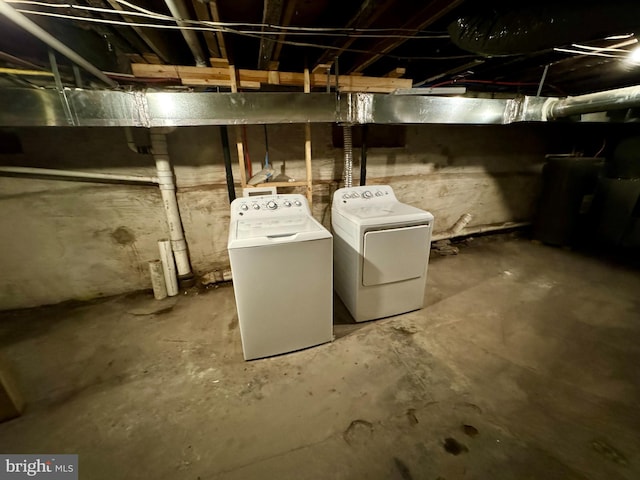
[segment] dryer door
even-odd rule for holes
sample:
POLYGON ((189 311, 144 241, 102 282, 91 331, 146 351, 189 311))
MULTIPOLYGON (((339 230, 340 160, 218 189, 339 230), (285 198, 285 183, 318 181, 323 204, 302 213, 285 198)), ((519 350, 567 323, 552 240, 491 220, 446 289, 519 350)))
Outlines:
POLYGON ((370 286, 391 283, 421 277, 425 272, 429 254, 430 225, 421 225, 417 226, 406 227, 384 230, 366 232, 364 236, 363 286, 370 286))

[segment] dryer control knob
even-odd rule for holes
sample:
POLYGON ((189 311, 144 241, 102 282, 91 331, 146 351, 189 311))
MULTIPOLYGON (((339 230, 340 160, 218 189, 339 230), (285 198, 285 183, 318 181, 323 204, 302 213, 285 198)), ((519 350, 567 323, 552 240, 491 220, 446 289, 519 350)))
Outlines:
POLYGON ((372 192, 367 190, 362 193, 362 197, 365 198, 370 198, 374 195, 371 193, 372 192))
POLYGON ((286 207, 291 207, 291 202, 289 202, 288 200, 286 201, 282 204, 286 207))
POLYGON ((297 199, 294 203, 295 205, 299 207, 300 206, 302 206, 302 203, 298 200, 297 199))
POLYGON ((260 206, 256 203, 255 203, 252 205, 253 209, 258 210, 260 209, 260 206))
POLYGON ((277 203, 273 201, 269 201, 267 204, 267 208, 273 210, 277 209, 277 203))
POLYGON ((247 211, 249 207, 247 206, 249 205, 243 204, 242 204, 240 208, 242 209, 240 210, 247 211))
POLYGON ((378 196, 383 196, 383 195, 382 191, 376 191, 375 195, 378 196))

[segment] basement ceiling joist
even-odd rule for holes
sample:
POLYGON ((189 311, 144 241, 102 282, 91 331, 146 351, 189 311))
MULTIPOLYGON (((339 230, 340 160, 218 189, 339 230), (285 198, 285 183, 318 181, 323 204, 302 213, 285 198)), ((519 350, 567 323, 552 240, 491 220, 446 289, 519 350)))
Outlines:
MULTIPOLYGON (((182 4, 187 15, 186 25, 193 29, 204 52, 210 57, 226 59, 238 70, 276 70, 302 73, 305 68, 325 73, 328 65, 333 73, 381 77, 404 69, 404 77, 413 79, 417 86, 429 87, 452 84, 464 86, 469 90, 531 95, 537 92, 545 67, 550 66, 542 91, 543 95, 574 95, 640 83, 640 65, 624 60, 637 44, 631 43, 615 51, 606 59, 594 59, 598 52, 581 50, 576 53, 575 44, 607 49, 616 43, 608 37, 628 36, 634 43, 640 28, 640 5, 632 0, 568 0, 564 2, 545 0, 473 2, 469 0, 355 0, 173 0, 182 4)), ((36 2, 4 0, 33 20, 102 70, 110 73, 122 85, 148 86, 159 84, 131 77, 130 63, 194 66, 194 57, 164 2, 148 0, 80 0, 71 4, 62 0, 40 0, 36 2)), ((50 70, 47 47, 0 16, 0 68, 18 68, 25 62, 50 70)), ((63 83, 68 85, 74 81, 69 61, 58 57, 63 83)), ((19 78, 22 84, 53 86, 44 79, 19 78)), ((4 74, 0 85, 19 80, 4 74)), ((96 85, 89 76, 84 76, 84 86, 96 85)))

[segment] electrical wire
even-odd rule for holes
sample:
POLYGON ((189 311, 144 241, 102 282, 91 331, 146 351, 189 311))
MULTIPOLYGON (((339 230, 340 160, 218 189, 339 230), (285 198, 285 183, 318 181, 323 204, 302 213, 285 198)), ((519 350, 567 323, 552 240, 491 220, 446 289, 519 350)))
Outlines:
MULTIPOLYGON (((285 33, 292 35, 307 35, 342 36, 352 34, 357 37, 372 38, 438 39, 444 39, 451 38, 449 34, 438 32, 424 32, 420 30, 399 28, 350 28, 328 27, 298 27, 281 25, 258 23, 232 22, 221 22, 185 19, 180 19, 167 15, 151 11, 122 0, 114 0, 137 11, 119 10, 90 6, 56 3, 50 3, 32 0, 6 0, 6 3, 40 6, 52 8, 61 8, 95 12, 116 15, 134 16, 172 22, 178 21, 189 24, 216 27, 241 27, 269 28, 275 31, 260 31, 259 33, 267 35, 278 35, 285 33), (396 32, 392 34, 372 33, 367 32, 396 32), (414 35, 401 35, 397 32, 407 32, 414 35)), ((38 12, 31 10, 19 10, 23 13, 45 14, 47 12, 38 12)), ((245 33, 257 33, 253 30, 248 32, 239 31, 245 33)))
MULTIPOLYGON (((28 15, 35 15, 75 20, 75 21, 135 27, 153 28, 175 30, 191 30, 211 32, 221 32, 233 34, 259 39, 264 39, 263 32, 257 33, 250 33, 227 28, 204 27, 169 25, 161 25, 153 23, 143 23, 83 17, 30 10, 20 9, 15 10, 28 15)), ((330 45, 306 42, 302 42, 279 39, 269 39, 274 42, 288 45, 315 48, 330 50, 338 50, 344 52, 348 52, 378 55, 397 60, 445 60, 469 58, 478 58, 478 55, 433 56, 401 56, 369 50, 349 48, 345 49, 334 45, 330 45)), ((171 17, 174 22, 176 20, 171 17)))
MULTIPOLYGON (((264 23, 249 23, 239 22, 235 23, 223 22, 208 22, 211 23, 215 23, 222 26, 249 26, 263 28, 269 28, 296 31, 294 30, 315 31, 352 31, 356 32, 377 31, 404 31, 414 33, 420 31, 415 29, 393 28, 362 29, 356 28, 324 27, 300 27, 279 25, 264 23)), ((143 8, 131 3, 126 0, 113 0, 118 3, 127 6, 140 12, 149 14, 155 16, 163 16, 163 15, 143 8)), ((449 38, 449 35, 444 35, 443 38, 449 38)), ((15 2, 20 0, 11 0, 15 2)), ((170 18, 175 21, 171 16, 170 18)))

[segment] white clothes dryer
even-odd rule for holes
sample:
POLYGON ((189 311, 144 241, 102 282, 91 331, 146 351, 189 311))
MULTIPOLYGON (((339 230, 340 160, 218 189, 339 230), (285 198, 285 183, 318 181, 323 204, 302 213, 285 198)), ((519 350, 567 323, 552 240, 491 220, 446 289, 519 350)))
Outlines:
POLYGON ((312 217, 307 201, 302 195, 291 194, 238 198, 232 202, 228 245, 244 358, 248 360, 290 352, 331 341, 333 334, 332 234, 312 217))
POLYGON ((332 225, 334 236, 334 280, 336 292, 357 322, 381 318, 416 310, 423 307, 432 230, 434 217, 430 212, 399 202, 390 186, 378 185, 341 188, 334 193, 332 208, 332 225))

